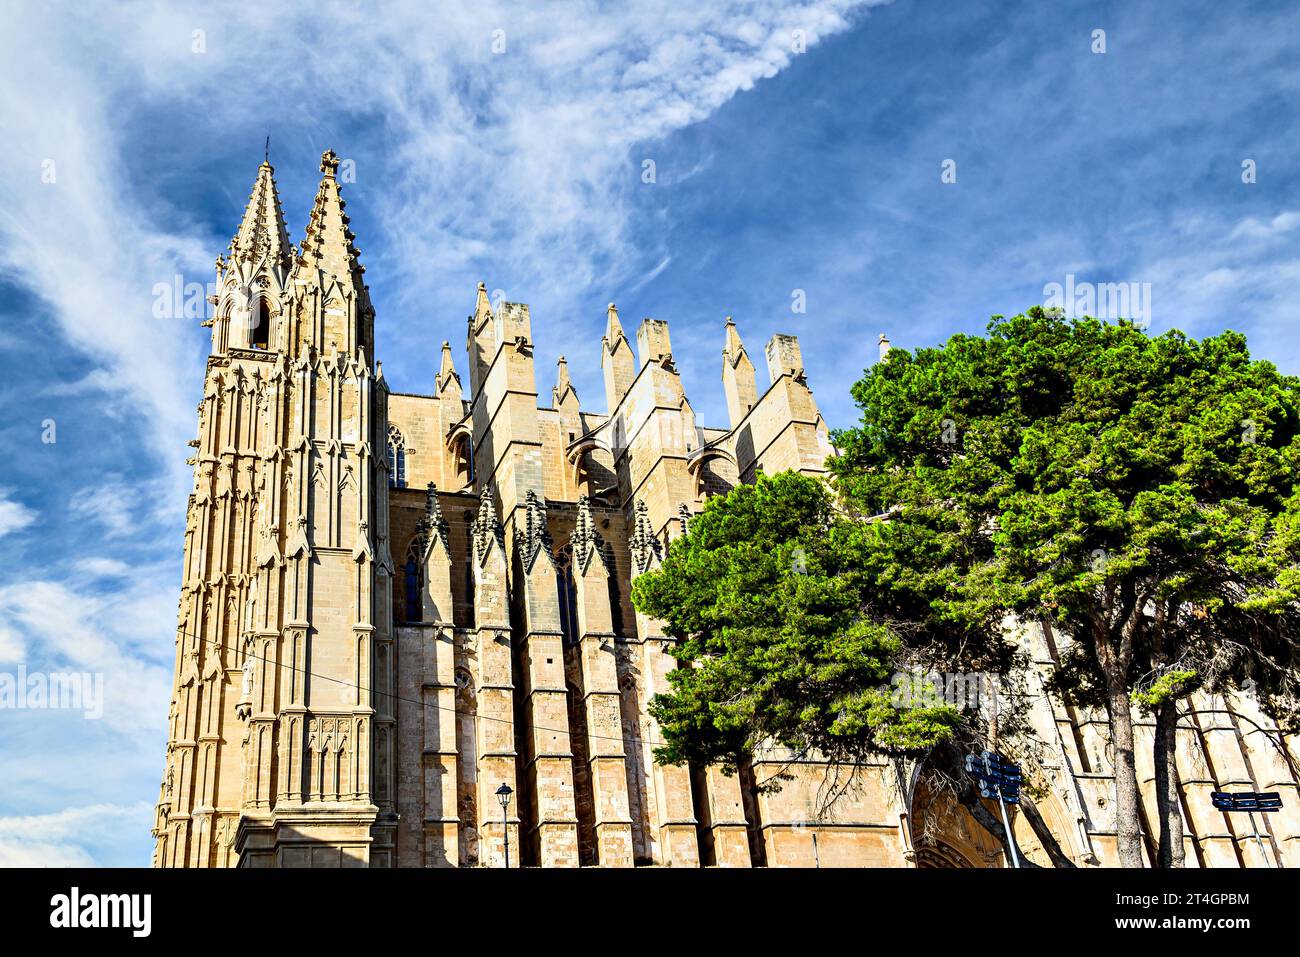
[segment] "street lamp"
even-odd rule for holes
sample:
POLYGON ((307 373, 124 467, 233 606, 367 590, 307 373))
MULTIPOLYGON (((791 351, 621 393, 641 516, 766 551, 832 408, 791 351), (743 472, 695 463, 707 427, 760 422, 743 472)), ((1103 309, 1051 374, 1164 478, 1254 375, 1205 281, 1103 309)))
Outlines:
POLYGON ((1279 792, 1239 792, 1235 793, 1215 791, 1211 793, 1212 802, 1215 808, 1225 813, 1247 812, 1254 837, 1266 867, 1272 867, 1255 820, 1254 812, 1271 813, 1281 810, 1282 802, 1279 792))
POLYGON ((495 793, 498 801, 503 809, 503 829, 505 860, 505 866, 508 870, 509 864, 508 812, 508 807, 511 801, 513 789, 503 782, 495 793))

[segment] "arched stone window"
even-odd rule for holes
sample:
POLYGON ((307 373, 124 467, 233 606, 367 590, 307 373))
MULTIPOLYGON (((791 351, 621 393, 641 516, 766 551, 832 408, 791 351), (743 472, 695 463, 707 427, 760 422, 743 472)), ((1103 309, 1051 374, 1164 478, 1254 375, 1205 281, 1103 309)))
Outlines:
POLYGON ((422 603, 421 598, 422 586, 420 565, 412 552, 408 557, 404 567, 404 622, 417 622, 422 620, 422 603))
POLYGON ((579 640, 576 605, 577 597, 572 568, 572 548, 567 542, 556 555, 556 571, 560 618, 563 640, 566 645, 572 644, 579 640))
POLYGON ((406 488, 406 454, 403 436, 395 426, 390 426, 388 433, 388 456, 389 474, 388 479, 390 488, 406 488))
POLYGON ((253 310, 249 341, 252 348, 266 350, 269 344, 271 321, 269 304, 265 298, 258 298, 253 310))

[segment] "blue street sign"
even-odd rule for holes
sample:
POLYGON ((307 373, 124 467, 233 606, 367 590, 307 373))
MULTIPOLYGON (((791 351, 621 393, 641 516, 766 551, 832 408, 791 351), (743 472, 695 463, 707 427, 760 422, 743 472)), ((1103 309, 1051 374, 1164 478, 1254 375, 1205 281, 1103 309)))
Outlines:
POLYGON ((979 782, 981 796, 987 798, 1000 797, 1009 803, 1018 803, 1020 789, 1023 782, 1023 776, 1020 767, 996 753, 986 751, 979 755, 968 754, 965 761, 966 770, 979 782))
POLYGON ((1256 812, 1267 813, 1279 811, 1283 805, 1279 792, 1221 792, 1217 791, 1210 794, 1215 808, 1225 812, 1256 812))

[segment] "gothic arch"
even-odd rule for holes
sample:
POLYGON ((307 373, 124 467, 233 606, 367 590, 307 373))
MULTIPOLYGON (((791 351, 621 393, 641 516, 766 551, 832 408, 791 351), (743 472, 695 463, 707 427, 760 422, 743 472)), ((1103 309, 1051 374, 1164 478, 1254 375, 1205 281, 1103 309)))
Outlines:
POLYGON ((937 869, 972 868, 977 866, 970 861, 954 848, 937 839, 934 843, 918 847, 916 851, 916 868, 921 869, 937 869))
POLYGON ((389 488, 406 488, 406 448, 404 438, 397 426, 390 424, 388 429, 387 442, 388 481, 389 488))
POLYGON ((571 543, 567 542, 556 550, 554 560, 562 637, 564 645, 571 645, 579 641, 576 604, 577 600, 576 585, 573 574, 572 547, 571 543))
POLYGON ((917 868, 957 867, 994 868, 1002 866, 1002 845, 986 831, 956 799, 939 774, 922 761, 914 773, 909 805, 910 809, 911 841, 917 868))
POLYGON ((462 488, 469 488, 474 481, 473 451, 473 436, 471 420, 468 416, 452 427, 446 438, 446 445, 453 458, 458 480, 463 483, 462 488))
POLYGON ((271 341, 271 333, 273 322, 273 312, 269 300, 263 295, 258 295, 250 307, 248 343, 251 348, 264 350, 269 349, 271 341))
POLYGON ((408 545, 400 576, 402 584, 402 600, 400 604, 394 601, 394 613, 400 608, 402 612, 400 620, 404 622, 418 622, 423 620, 422 594, 424 585, 422 538, 417 534, 408 545))

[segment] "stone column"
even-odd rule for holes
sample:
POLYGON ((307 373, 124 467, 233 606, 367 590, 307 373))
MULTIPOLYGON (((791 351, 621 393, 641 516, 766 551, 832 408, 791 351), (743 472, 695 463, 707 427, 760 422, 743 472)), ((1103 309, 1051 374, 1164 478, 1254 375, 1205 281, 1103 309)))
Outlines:
POLYGON ((525 494, 523 527, 515 526, 516 572, 514 582, 516 603, 521 612, 522 634, 519 658, 524 707, 526 753, 524 768, 533 802, 530 838, 539 866, 579 866, 573 759, 568 721, 568 691, 565 683, 562 632, 560 620, 556 568, 552 554, 546 514, 538 495, 531 489, 525 494))
POLYGON ((473 534, 475 625, 472 641, 472 656, 476 693, 477 826, 480 866, 503 866, 505 850, 503 815, 495 792, 504 783, 515 794, 507 816, 511 866, 519 867, 519 800, 516 764, 512 667, 512 647, 503 532, 488 488, 484 488, 473 534))
POLYGON ((575 589, 583 706, 586 715, 588 768, 592 787, 598 865, 603 866, 633 866, 632 831, 629 803, 627 769, 623 744, 620 699, 609 588, 609 572, 603 542, 594 527, 587 496, 579 499, 577 521, 570 542, 572 550, 572 571, 575 589))

